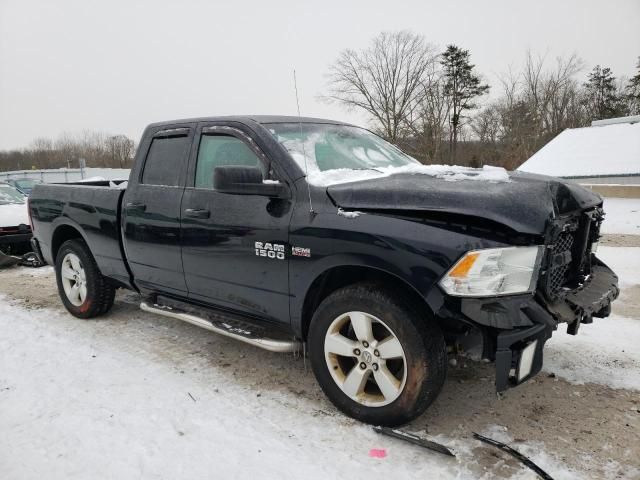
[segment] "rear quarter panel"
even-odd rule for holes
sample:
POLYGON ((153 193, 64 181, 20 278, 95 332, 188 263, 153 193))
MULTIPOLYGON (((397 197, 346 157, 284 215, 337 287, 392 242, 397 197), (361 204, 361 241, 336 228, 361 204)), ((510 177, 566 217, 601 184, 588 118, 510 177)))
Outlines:
POLYGON ((46 262, 54 265, 55 259, 52 251, 54 235, 59 227, 70 226, 77 230, 88 245, 103 275, 129 285, 130 279, 122 253, 120 238, 120 207, 124 190, 106 187, 67 185, 37 185, 30 199, 31 211, 34 227, 34 235, 40 243, 46 262))

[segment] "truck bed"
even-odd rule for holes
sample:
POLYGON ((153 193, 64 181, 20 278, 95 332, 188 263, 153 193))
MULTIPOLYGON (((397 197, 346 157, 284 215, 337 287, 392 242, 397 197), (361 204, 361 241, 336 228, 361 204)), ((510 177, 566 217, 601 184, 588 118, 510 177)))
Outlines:
POLYGON ((61 232, 65 229, 73 228, 78 231, 89 247, 102 274, 126 286, 131 286, 131 279, 123 252, 121 232, 121 204, 125 190, 117 186, 109 186, 109 182, 92 182, 92 184, 42 184, 35 187, 30 198, 30 206, 34 228, 34 236, 37 237, 42 254, 46 262, 53 265, 55 261, 55 253, 60 245, 61 232))

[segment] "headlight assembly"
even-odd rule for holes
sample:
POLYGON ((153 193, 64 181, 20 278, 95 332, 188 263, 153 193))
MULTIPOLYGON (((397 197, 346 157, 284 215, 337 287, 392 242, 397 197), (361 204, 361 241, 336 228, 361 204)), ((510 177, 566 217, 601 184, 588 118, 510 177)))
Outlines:
POLYGON ((447 273, 439 282, 440 286, 450 295, 454 296, 477 297, 485 297, 525 293, 535 291, 539 268, 544 247, 539 246, 513 247, 475 250, 467 252, 447 273))

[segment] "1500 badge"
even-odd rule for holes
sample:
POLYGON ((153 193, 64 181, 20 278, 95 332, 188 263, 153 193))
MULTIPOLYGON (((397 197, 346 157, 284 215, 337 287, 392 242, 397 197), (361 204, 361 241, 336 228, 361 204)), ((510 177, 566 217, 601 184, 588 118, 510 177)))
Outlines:
POLYGON ((285 256, 285 246, 281 244, 272 243, 264 242, 255 242, 255 250, 256 256, 265 257, 273 259, 284 260, 285 256))

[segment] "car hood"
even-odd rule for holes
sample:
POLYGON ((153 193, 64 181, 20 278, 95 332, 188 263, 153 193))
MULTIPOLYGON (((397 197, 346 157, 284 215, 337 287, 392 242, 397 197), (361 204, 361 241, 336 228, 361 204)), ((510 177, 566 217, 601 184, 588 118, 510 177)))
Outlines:
POLYGON ((13 227, 18 226, 21 224, 29 225, 28 210, 27 203, 22 204, 10 204, 0 205, 0 227, 13 227))
POLYGON ((520 172, 509 172, 508 181, 496 181, 472 179, 451 180, 420 174, 403 173, 329 186, 326 191, 336 205, 346 209, 451 213, 487 219, 504 225, 520 233, 539 235, 544 233, 548 220, 560 215, 597 206, 602 203, 601 196, 573 182, 558 178, 520 172))

